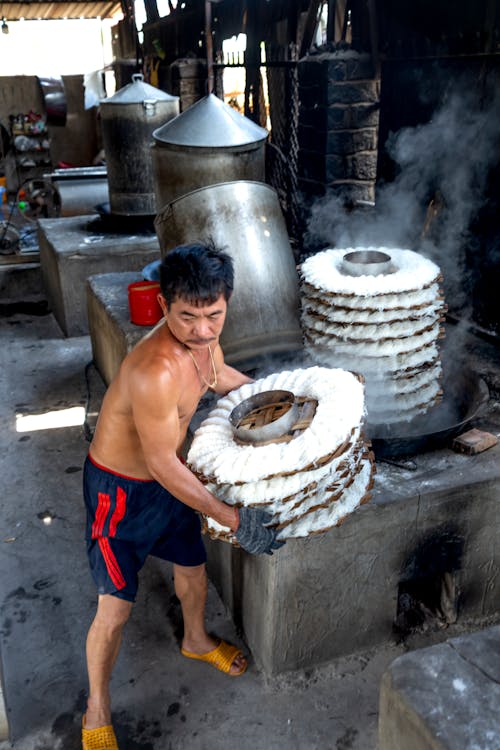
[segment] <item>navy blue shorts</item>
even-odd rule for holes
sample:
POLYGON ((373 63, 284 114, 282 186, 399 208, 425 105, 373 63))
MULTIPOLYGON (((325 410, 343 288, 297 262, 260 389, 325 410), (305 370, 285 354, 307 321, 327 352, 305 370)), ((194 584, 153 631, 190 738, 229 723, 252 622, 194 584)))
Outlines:
POLYGON ((149 554, 184 566, 196 566, 206 562, 206 553, 201 534, 200 520, 196 512, 173 496, 156 481, 140 480, 117 474, 97 464, 88 456, 85 462, 83 475, 84 497, 87 513, 86 531, 87 551, 91 572, 99 594, 109 594, 134 602, 138 585, 138 574, 149 554))

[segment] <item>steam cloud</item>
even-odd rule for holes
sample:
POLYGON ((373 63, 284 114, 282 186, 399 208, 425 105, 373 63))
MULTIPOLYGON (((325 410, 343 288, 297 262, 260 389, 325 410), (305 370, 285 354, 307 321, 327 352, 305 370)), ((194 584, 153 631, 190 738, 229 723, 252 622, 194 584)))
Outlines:
POLYGON ((481 106, 474 94, 455 93, 461 87, 455 83, 454 91, 447 95, 428 123, 412 128, 404 128, 388 137, 386 148, 399 170, 395 181, 377 187, 376 208, 372 211, 347 211, 342 198, 327 196, 315 203, 312 208, 305 239, 306 248, 373 246, 398 247, 413 249, 437 263, 443 271, 445 293, 454 308, 465 308, 471 296, 465 271, 466 250, 471 222, 484 202, 484 194, 490 167, 497 163, 500 149, 498 123, 500 119, 500 94, 496 93, 487 105, 481 106), (427 208, 433 199, 435 215, 427 208))

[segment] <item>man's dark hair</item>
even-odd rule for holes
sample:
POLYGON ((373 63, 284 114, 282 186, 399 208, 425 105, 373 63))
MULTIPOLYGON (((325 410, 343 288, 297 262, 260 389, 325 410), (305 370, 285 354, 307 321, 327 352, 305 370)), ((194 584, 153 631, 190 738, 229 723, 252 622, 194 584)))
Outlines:
POLYGON ((198 243, 179 246, 165 255, 160 265, 160 285, 161 291, 169 307, 178 297, 196 306, 213 304, 222 293, 227 302, 233 290, 234 277, 233 262, 230 256, 223 251, 218 249, 211 243, 198 243))

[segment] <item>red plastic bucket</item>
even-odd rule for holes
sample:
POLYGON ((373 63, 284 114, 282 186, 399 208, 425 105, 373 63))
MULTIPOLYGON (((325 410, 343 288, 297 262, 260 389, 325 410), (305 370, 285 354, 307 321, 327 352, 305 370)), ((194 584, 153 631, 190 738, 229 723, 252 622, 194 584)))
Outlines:
POLYGON ((128 285, 128 297, 131 322, 137 325, 149 326, 157 323, 161 318, 163 313, 157 298, 160 291, 160 286, 159 282, 151 281, 139 281, 128 285))

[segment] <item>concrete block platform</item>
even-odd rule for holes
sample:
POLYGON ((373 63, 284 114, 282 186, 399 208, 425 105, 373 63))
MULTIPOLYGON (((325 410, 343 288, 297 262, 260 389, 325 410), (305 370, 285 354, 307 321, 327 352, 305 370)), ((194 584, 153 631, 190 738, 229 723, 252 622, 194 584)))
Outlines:
POLYGON ((444 450, 419 456, 419 477, 408 481, 404 471, 381 465, 378 470, 372 501, 349 516, 341 526, 321 535, 289 541, 274 556, 252 556, 221 541, 207 541, 209 575, 237 624, 242 630, 256 661, 265 673, 274 674, 307 667, 395 641, 395 625, 405 614, 402 603, 420 591, 422 601, 412 601, 416 616, 430 610, 437 586, 441 593, 443 579, 453 583, 448 621, 437 605, 434 617, 424 622, 427 630, 438 630, 444 624, 491 617, 500 620, 500 578, 490 572, 500 570, 500 551, 497 542, 500 532, 500 449, 496 448, 472 459, 444 450), (439 474, 435 467, 439 462, 447 468, 439 474))
POLYGON ((129 284, 139 281, 143 278, 141 273, 132 272, 110 273, 91 276, 87 281, 87 314, 94 362, 105 382, 108 386, 116 373, 123 359, 141 337, 145 335, 152 327, 135 325, 130 320, 127 289, 129 284))
POLYGON ((499 750, 500 743, 500 625, 483 631, 460 637, 398 657, 384 674, 381 683, 379 723, 379 750, 488 750, 499 750))
POLYGON ((9 263, 5 262, 0 265, 0 298, 2 302, 23 300, 29 298, 41 298, 45 296, 43 287, 40 267, 40 263, 37 261, 32 262, 28 257, 25 262, 21 262, 9 263))
MULTIPOLYGON (((423 452, 397 465, 378 460, 372 501, 351 514, 339 528, 305 539, 291 540, 272 556, 252 556, 221 541, 206 540, 209 576, 246 640, 259 667, 268 675, 303 669, 397 641, 414 642, 421 633, 448 634, 456 629, 500 622, 500 549, 497 542, 500 531, 500 444, 474 457, 455 453, 449 447, 423 452)), ((499 402, 491 398, 491 405, 476 425, 497 434, 500 430, 499 402)), ((494 354, 488 365, 492 382, 497 377, 498 363, 494 354)), ((191 426, 193 431, 208 413, 209 407, 196 413, 191 426)), ((479 356, 474 352, 475 365, 479 367, 479 356)))
POLYGON ((86 281, 89 276, 104 273, 139 271, 146 265, 159 257, 160 253, 156 235, 150 232, 133 234, 104 233, 92 228, 97 220, 97 214, 62 218, 39 220, 38 232, 42 278, 51 309, 64 335, 69 337, 84 335, 89 332, 86 310, 86 281))

